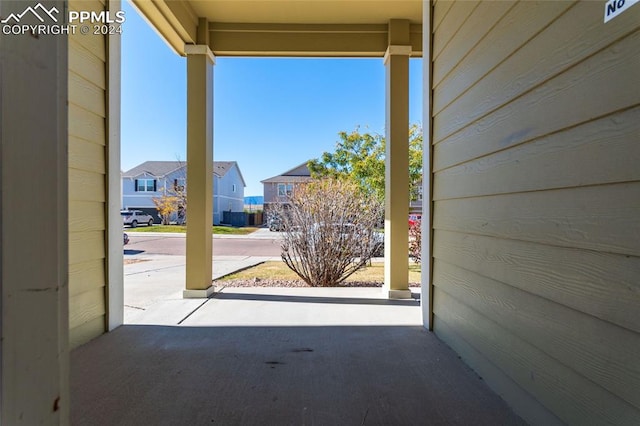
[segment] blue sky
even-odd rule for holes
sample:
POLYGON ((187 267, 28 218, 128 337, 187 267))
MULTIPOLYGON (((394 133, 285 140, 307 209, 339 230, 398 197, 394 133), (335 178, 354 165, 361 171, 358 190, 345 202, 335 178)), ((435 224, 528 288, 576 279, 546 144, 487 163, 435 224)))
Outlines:
MULTIPOLYGON (((381 59, 297 59, 275 58, 231 58, 217 57, 214 69, 214 160, 238 161, 246 183, 245 196, 262 195, 261 180, 277 175, 323 153, 334 149, 339 131, 350 131, 358 126, 373 133, 384 133, 385 103, 385 70, 381 59)), ((186 160, 186 59, 175 54, 127 2, 122 2, 126 17, 122 39, 122 170, 126 171, 147 160, 186 160)), ((410 119, 412 123, 422 123, 421 60, 412 58, 410 73, 410 119)))

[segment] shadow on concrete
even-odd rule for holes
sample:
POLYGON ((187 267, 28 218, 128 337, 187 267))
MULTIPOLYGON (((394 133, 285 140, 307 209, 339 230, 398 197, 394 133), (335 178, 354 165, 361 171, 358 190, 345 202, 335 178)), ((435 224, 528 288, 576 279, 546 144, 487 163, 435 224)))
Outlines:
POLYGON ((124 249, 124 255, 135 255, 140 254, 145 252, 145 250, 140 250, 124 249))
POLYGON ((312 303, 347 304, 365 304, 387 306, 410 306, 414 307, 420 305, 419 300, 409 299, 384 299, 348 297, 333 297, 311 296, 299 296, 268 294, 242 293, 236 292, 228 292, 223 289, 222 292, 216 293, 212 298, 223 300, 241 300, 254 301, 277 302, 312 303))
POLYGON ((71 355, 71 417, 73 425, 280 425, 291 424, 346 425, 520 425, 526 424, 510 410, 503 401, 440 340, 420 326, 206 327, 123 326, 74 350, 71 355))

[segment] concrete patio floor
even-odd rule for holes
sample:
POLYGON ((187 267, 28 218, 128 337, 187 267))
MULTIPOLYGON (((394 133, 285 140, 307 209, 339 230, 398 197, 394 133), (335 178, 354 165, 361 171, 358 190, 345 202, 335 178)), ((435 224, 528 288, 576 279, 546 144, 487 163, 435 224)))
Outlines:
MULTIPOLYGON (((213 298, 204 300, 178 325, 125 325, 74 350, 71 355, 72 425, 450 425, 525 425, 501 399, 443 343, 421 326, 419 303, 415 300, 391 301, 384 299, 380 288, 335 289, 225 288, 213 298)), ((162 306, 171 318, 171 300, 162 306)))

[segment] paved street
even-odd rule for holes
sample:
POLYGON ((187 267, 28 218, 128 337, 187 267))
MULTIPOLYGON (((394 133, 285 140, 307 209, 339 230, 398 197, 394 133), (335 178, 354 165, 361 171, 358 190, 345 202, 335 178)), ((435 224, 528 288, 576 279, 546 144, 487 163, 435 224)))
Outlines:
MULTIPOLYGON (((255 232, 246 236, 232 235, 213 235, 213 256, 280 256, 279 234, 265 229, 260 229, 255 232)), ((130 242, 125 248, 125 255, 147 254, 179 255, 183 257, 186 253, 186 241, 185 234, 155 233, 137 233, 129 229, 125 229, 130 238, 130 242)))

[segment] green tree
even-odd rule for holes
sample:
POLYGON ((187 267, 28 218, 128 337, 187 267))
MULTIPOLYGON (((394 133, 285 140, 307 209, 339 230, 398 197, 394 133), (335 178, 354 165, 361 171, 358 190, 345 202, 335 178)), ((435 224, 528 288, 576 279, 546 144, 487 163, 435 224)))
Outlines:
MULTIPOLYGON (((324 152, 320 158, 312 160, 307 164, 313 178, 331 177, 350 180, 356 184, 360 190, 367 194, 373 195, 380 200, 384 200, 385 184, 385 138, 380 134, 361 133, 358 127, 349 133, 343 131, 338 133, 340 140, 337 142, 335 152, 324 152)), ((417 187, 422 181, 422 128, 416 124, 412 124, 409 129, 409 173, 410 189, 413 200, 418 195, 417 187)))
POLYGON ((169 225, 170 221, 170 217, 173 213, 178 211, 179 203, 179 198, 175 196, 165 194, 160 197, 151 198, 156 207, 162 220, 162 225, 169 225))

